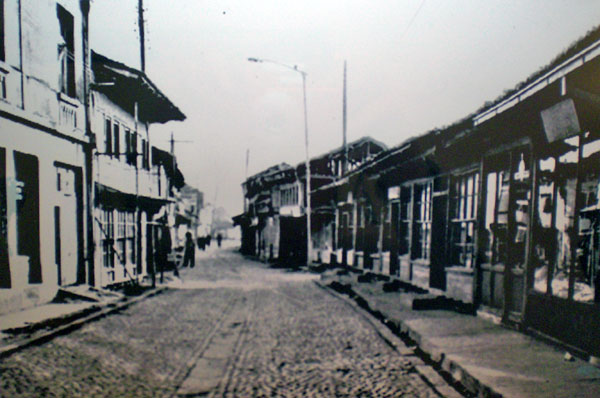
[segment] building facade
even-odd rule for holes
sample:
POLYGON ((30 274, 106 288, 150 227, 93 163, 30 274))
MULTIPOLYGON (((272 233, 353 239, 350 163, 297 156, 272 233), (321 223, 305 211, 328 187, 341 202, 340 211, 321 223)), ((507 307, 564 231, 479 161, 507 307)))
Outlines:
MULTIPOLYGON (((307 263, 306 163, 301 163, 294 167, 284 163, 273 167, 248 178, 242 185, 244 193, 244 213, 233 219, 242 228, 242 252, 255 255, 264 260, 275 260, 291 264, 307 263)), ((348 144, 346 148, 342 147, 319 156, 310 158, 311 190, 315 191, 343 177, 347 170, 353 170, 386 149, 385 145, 369 137, 365 137, 348 144)), ((320 202, 316 201, 311 210, 311 221, 312 261, 319 260, 322 256, 329 255, 331 249, 329 245, 334 217, 334 207, 329 201, 320 202)))
MULTIPOLYGON (((184 115, 161 92, 144 73, 96 53, 92 51, 92 68, 94 77, 91 94, 91 128, 97 142, 94 152, 94 235, 97 243, 95 276, 97 285, 106 286, 139 279, 147 275, 154 256, 154 229, 156 225, 154 217, 162 211, 166 214, 174 214, 174 191, 182 187, 182 178, 177 179, 175 174, 178 170, 171 154, 151 146, 150 124, 186 119, 184 115)), ((173 228, 175 223, 171 216, 170 224, 173 228)))
MULTIPOLYGON (((313 211, 313 244, 318 254, 312 260, 386 275, 497 316, 506 324, 559 342, 584 355, 600 356, 600 287, 599 223, 600 217, 600 60, 600 29, 596 29, 513 90, 456 123, 408 140, 396 147, 378 153, 365 162, 322 185, 315 185, 311 192, 313 211), (319 211, 329 215, 319 222, 319 211)), ((289 231, 279 227, 280 242, 296 238, 298 230, 289 231)))
POLYGON ((90 135, 87 129, 87 82, 86 65, 90 65, 87 38, 89 2, 76 0, 28 2, 5 0, 0 2, 0 26, 2 30, 0 51, 0 312, 5 312, 46 302, 53 298, 59 286, 89 281, 90 267, 86 266, 86 251, 91 245, 85 232, 89 221, 85 216, 85 210, 89 202, 89 193, 85 188, 86 181, 85 168, 89 161, 90 135))
POLYGON ((154 85, 144 74, 91 52, 88 37, 90 2, 86 0, 45 0, 33 2, 2 0, 0 6, 0 314, 49 302, 61 287, 79 284, 105 286, 145 272, 146 250, 143 243, 149 240, 144 234, 151 216, 170 200, 167 187, 177 179, 168 178, 175 173, 152 160, 148 124, 173 120, 183 120, 184 116, 154 85))

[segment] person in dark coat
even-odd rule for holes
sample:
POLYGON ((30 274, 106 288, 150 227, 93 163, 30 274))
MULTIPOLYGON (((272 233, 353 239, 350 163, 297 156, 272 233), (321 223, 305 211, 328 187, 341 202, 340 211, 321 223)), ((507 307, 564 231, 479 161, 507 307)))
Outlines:
POLYGON ((220 233, 217 235, 217 239, 218 247, 221 247, 222 240, 223 238, 221 234, 220 233))
POLYGON ((168 256, 170 252, 172 247, 172 243, 170 234, 168 226, 162 224, 157 227, 156 261, 160 275, 160 282, 163 283, 164 279, 164 272, 167 266, 168 256))
POLYGON ((186 237, 184 247, 184 257, 182 267, 185 267, 189 265, 190 268, 193 268, 195 265, 195 245, 190 232, 186 232, 186 237))
POLYGON ((204 251, 205 249, 206 242, 206 238, 204 237, 198 237, 197 240, 198 247, 199 249, 204 251))

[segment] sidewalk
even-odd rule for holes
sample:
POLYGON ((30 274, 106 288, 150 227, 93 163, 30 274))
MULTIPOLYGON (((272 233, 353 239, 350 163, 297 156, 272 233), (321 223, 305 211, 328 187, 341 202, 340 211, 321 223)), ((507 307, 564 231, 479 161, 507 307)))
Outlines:
POLYGON ((84 324, 125 308, 134 303, 162 292, 171 279, 169 275, 164 284, 160 285, 153 289, 147 285, 141 294, 128 296, 121 292, 92 288, 86 285, 69 287, 61 290, 53 302, 20 311, 0 315, 0 358, 7 356, 25 347, 42 343, 51 339, 56 336, 80 327, 84 324))
POLYGON ((486 397, 600 397, 600 369, 565 352, 526 335, 506 328, 488 319, 471 315, 462 314, 456 311, 439 309, 413 310, 413 305, 417 308, 425 308, 424 302, 433 297, 424 293, 401 288, 396 291, 388 283, 384 292, 384 281, 368 280, 363 275, 358 282, 358 275, 340 270, 330 270, 324 272, 319 283, 351 297, 360 306, 369 311, 406 340, 413 342, 441 373, 458 383, 475 396, 486 397))

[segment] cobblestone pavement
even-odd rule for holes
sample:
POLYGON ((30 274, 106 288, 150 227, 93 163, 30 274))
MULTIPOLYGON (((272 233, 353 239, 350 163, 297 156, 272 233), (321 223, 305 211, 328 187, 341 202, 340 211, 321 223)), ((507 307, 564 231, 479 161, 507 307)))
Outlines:
POLYGON ((415 372, 416 358, 399 354, 380 338, 371 324, 348 304, 324 291, 312 282, 314 275, 269 269, 265 265, 243 259, 230 248, 199 253, 196 268, 182 270, 182 281, 174 281, 166 292, 37 347, 26 349, 0 361, 0 397, 192 397, 196 396, 233 397, 328 397, 382 396, 433 397, 439 396, 415 372))

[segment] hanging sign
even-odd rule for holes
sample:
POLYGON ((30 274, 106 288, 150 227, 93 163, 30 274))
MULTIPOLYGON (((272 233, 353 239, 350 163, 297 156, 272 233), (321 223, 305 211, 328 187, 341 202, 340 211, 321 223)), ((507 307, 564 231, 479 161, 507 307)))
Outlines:
POLYGON ((549 143, 572 136, 580 132, 580 127, 575 107, 573 100, 569 98, 564 100, 553 106, 540 112, 546 137, 549 143))

